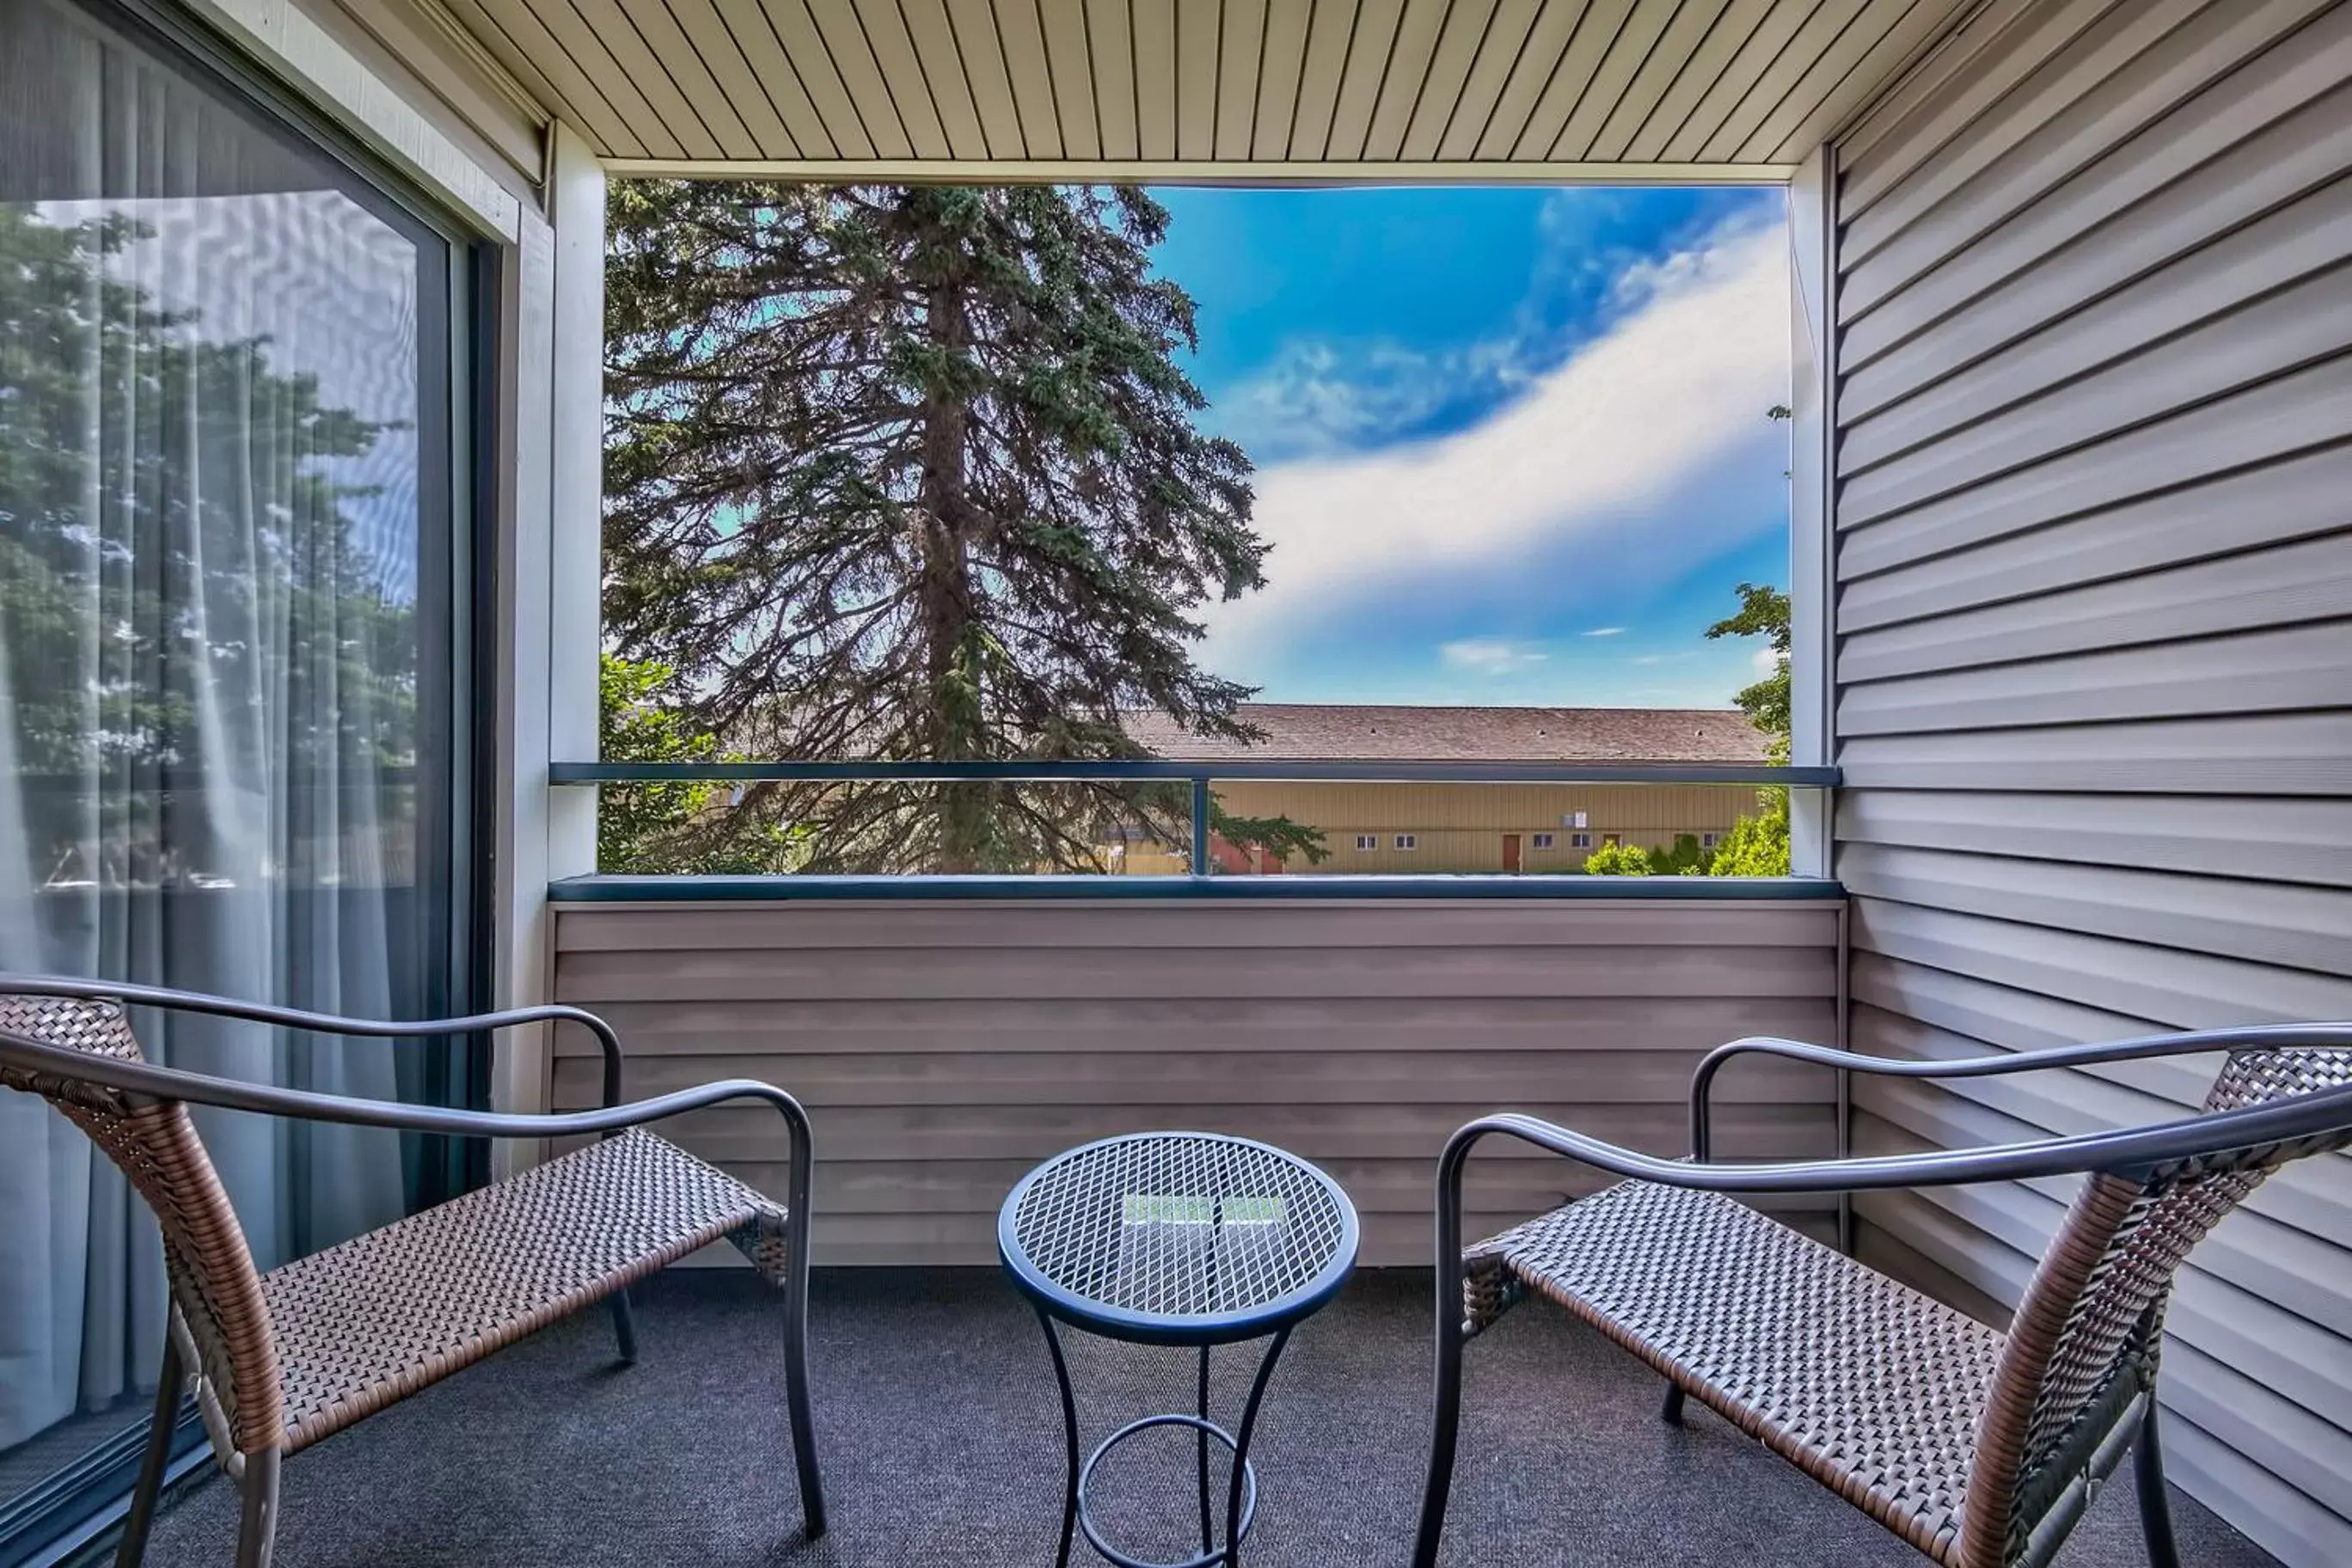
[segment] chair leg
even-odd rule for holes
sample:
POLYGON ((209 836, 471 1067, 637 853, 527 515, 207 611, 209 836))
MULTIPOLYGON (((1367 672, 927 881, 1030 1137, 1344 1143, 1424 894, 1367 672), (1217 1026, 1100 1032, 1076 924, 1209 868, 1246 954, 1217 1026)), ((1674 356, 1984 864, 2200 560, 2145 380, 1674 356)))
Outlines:
POLYGON ((608 1299, 615 1340, 617 1359, 623 1366, 634 1364, 637 1357, 637 1346, 632 1309, 626 1289, 623 1288, 608 1299))
POLYGON ((1429 1462, 1412 1568, 1435 1568, 1455 1461, 1462 1392, 1462 1365, 1465 1339, 1458 1309, 1461 1294, 1458 1275, 1451 1279, 1442 1268, 1439 1272, 1434 1393, 1429 1462))
POLYGON ((157 1395, 148 1440, 116 1557, 117 1568, 136 1568, 142 1563, 184 1394, 185 1378, 176 1342, 168 1331, 165 1335, 157 1395))
POLYGON ((1679 1384, 1669 1384, 1662 1410, 1663 1419, 1671 1425, 1681 1426, 1684 1419, 1685 1392, 1679 1384))
POLYGON ((2151 1568, 2182 1568, 2170 1517, 2158 1430, 2158 1407, 2151 1391, 2136 1445, 2136 1479, 2142 1526, 2151 1568))
POLYGON ((236 1559, 236 1568, 270 1568, 278 1514, 280 1452, 275 1448, 243 1455, 244 1472, 240 1486, 241 1505, 239 1539, 236 1559))
POLYGON ((814 1541, 827 1531, 826 1511, 817 1457, 811 1404, 807 1359, 807 1270, 803 1265, 787 1289, 787 1316, 785 1353, 788 1410, 806 1537, 814 1541))

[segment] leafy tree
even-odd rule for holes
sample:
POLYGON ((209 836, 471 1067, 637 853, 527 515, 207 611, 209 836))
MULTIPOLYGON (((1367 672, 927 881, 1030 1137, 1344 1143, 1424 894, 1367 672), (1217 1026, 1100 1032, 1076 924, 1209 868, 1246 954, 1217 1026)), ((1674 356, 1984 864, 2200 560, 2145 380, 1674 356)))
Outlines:
MULTIPOLYGON (((1733 700, 1767 736, 1767 759, 1784 766, 1790 758, 1791 689, 1790 664, 1790 604, 1787 593, 1769 585, 1742 583, 1738 589, 1741 603, 1738 612, 1709 626, 1707 637, 1764 636, 1775 658, 1772 672, 1739 691, 1733 700)), ((1730 835, 1718 846, 1708 874, 1725 876, 1788 876, 1791 868, 1789 831, 1789 799, 1785 787, 1769 786, 1758 792, 1759 815, 1738 818, 1730 835)))
MULTIPOLYGON (((55 874, 85 851, 106 858, 83 874, 147 881, 207 867, 211 819, 163 786, 191 775, 243 777, 257 757, 284 771, 285 842, 332 847, 338 792, 320 783, 415 764, 418 744, 415 605, 386 585, 344 505, 372 492, 337 479, 336 461, 363 456, 387 426, 321 403, 317 377, 277 369, 264 338, 208 342, 194 311, 164 311, 108 263, 147 232, 122 216, 57 225, 16 204, 0 206, 0 663, 16 769, 28 778, 79 779, 103 771, 136 786, 100 792, 100 820, 85 819, 89 795, 72 786, 26 790, 38 875, 55 874)), ((413 792, 396 791, 377 804, 378 820, 414 812, 413 792)))
POLYGON ((1654 875, 1706 875, 1716 855, 1715 849, 1703 845, 1696 834, 1679 834, 1670 847, 1654 847, 1648 851, 1648 863, 1654 875))
MULTIPOLYGON (((623 658, 669 666, 690 730, 777 755, 953 762, 1136 759, 1123 714, 1156 709, 1201 736, 1256 739, 1234 710, 1250 691, 1192 663, 1201 606, 1261 587, 1265 542, 1251 529, 1250 463, 1239 447, 1195 427, 1202 399, 1174 358, 1195 344, 1193 301, 1149 266, 1169 215, 1140 190, 1087 187, 810 186, 778 183, 618 182, 611 192, 607 288, 605 605, 608 633, 623 658)), ((746 806, 799 825, 807 867, 824 871, 1092 869, 1115 828, 1137 823, 1171 842, 1186 837, 1181 787, 826 784, 754 785, 746 806)), ((1226 838, 1320 858, 1319 837, 1288 821, 1248 822, 1219 815, 1226 838)))
POLYGON ((1738 612, 1710 626, 1705 635, 1711 639, 1730 636, 1765 636, 1774 658, 1773 671, 1738 692, 1733 700, 1767 736, 1767 759, 1784 765, 1790 758, 1791 689, 1790 675, 1790 604, 1787 593, 1769 585, 1743 583, 1737 588, 1741 603, 1738 612))
POLYGON ((1717 847, 1708 874, 1718 876, 1760 877, 1787 877, 1791 871, 1788 791, 1777 786, 1759 791, 1759 814, 1741 816, 1717 847))
POLYGON ((1640 847, 1604 843, 1588 856, 1583 868, 1584 873, 1591 875, 1644 877, 1654 874, 1648 853, 1640 847))
MULTIPOLYGON (((730 786, 715 784, 638 784, 604 785, 599 799, 598 869, 619 873, 751 874, 793 868, 794 840, 791 830, 734 809, 730 786)), ((601 660, 599 692, 604 760, 654 763, 702 763, 726 760, 716 737, 693 729, 677 692, 677 672, 657 661, 626 661, 608 653, 601 660)))

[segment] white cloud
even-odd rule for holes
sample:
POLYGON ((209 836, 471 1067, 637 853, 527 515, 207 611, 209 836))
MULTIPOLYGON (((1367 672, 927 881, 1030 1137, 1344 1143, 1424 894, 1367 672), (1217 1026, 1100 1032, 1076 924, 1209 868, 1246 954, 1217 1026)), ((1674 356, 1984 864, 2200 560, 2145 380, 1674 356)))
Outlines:
POLYGON ((1546 662, 1549 655, 1528 645, 1496 639, 1472 638, 1444 643, 1439 651, 1442 659, 1448 667, 1501 676, 1509 675, 1546 662))
POLYGON ((1755 650, 1750 660, 1752 667, 1759 675, 1769 676, 1777 672, 1780 666, 1780 655, 1768 644, 1755 650))
POLYGON ((1623 626, 1612 626, 1594 628, 1584 631, 1581 635, 1586 637, 1597 638, 1616 637, 1623 634, 1627 628, 1623 626))
POLYGON ((1616 289, 1623 311, 1612 326, 1489 418, 1451 436, 1353 456, 1307 459, 1268 468, 1258 477, 1255 526, 1272 542, 1265 589, 1208 611, 1207 663, 1234 679, 1257 679, 1281 647, 1314 627, 1363 620, 1374 600, 1423 603, 1449 579, 1509 580, 1532 552, 1567 547, 1608 567, 1561 590, 1607 595, 1633 580, 1666 581, 1700 558, 1753 532, 1760 473, 1778 479, 1786 431, 1763 418, 1765 408, 1787 399, 1789 353, 1785 239, 1778 225, 1718 234, 1677 257, 1628 269, 1616 289))
POLYGON ((1212 416, 1214 425, 1258 451, 1273 451, 1278 460, 1294 456, 1329 457, 1377 444, 1422 425, 1447 405, 1467 396, 1505 396, 1530 383, 1540 344, 1510 337, 1433 353, 1386 338, 1346 342, 1320 338, 1287 341, 1263 371, 1217 395, 1212 416))

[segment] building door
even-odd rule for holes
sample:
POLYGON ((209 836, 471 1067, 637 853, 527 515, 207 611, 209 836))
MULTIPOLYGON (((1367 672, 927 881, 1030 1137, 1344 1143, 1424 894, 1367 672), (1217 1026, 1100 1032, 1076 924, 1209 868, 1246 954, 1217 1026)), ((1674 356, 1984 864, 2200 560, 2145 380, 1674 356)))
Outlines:
POLYGON ((1517 834, 1507 834, 1503 836, 1502 847, 1503 870, 1507 874, 1517 874, 1521 868, 1521 836, 1517 834))

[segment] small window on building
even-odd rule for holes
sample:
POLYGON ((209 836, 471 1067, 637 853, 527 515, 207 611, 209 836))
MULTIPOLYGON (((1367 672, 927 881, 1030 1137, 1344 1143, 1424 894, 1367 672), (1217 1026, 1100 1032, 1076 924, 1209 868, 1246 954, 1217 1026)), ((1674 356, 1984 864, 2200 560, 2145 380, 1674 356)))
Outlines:
POLYGON ((1379 847, 1377 835, 1366 834, 1356 835, 1355 847, 1358 851, 1373 851, 1379 847))
POLYGON ((1554 847, 1554 835, 1548 833, 1538 833, 1533 836, 1533 847, 1538 849, 1549 849, 1554 847))
POLYGON ((1571 833, 1570 839, 1570 847, 1590 849, 1592 846, 1591 834, 1585 832, 1571 833))
POLYGON ((1417 848, 1417 836, 1411 834, 1399 834, 1394 837, 1394 848, 1401 851, 1409 851, 1417 848))
POLYGON ((1568 813, 1563 816, 1562 825, 1573 828, 1584 828, 1589 826, 1588 813, 1581 811, 1568 813))
POLYGON ((1701 837, 1702 847, 1711 848, 1717 846, 1720 836, 1715 832, 1706 832, 1701 837))

